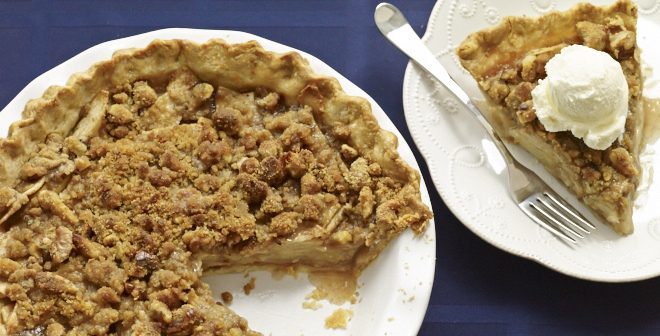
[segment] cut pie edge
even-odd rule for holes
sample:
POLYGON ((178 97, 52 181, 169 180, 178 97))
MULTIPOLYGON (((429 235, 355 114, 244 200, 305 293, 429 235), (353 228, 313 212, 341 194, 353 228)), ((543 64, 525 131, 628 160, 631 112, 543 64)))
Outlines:
MULTIPOLYGON (((578 31, 577 24, 583 21, 605 25, 606 20, 613 18, 620 21, 626 29, 636 35, 637 7, 629 0, 618 0, 613 5, 601 7, 586 3, 581 3, 564 12, 552 12, 539 17, 505 17, 498 25, 470 34, 457 49, 457 54, 462 65, 478 83, 488 99, 488 108, 482 110, 487 116, 497 133, 507 140, 520 145, 538 159, 548 171, 562 182, 596 214, 612 227, 619 234, 626 235, 633 232, 632 214, 634 203, 635 191, 639 182, 639 156, 644 118, 641 96, 642 86, 639 52, 635 42, 634 53, 625 62, 627 79, 630 90, 629 108, 624 141, 633 172, 629 176, 621 175, 626 185, 626 189, 620 192, 621 197, 613 197, 596 194, 586 194, 580 181, 585 176, 565 168, 571 165, 571 158, 564 153, 560 153, 543 137, 522 127, 505 107, 490 98, 483 85, 486 80, 502 73, 503 69, 509 65, 522 62, 525 55, 540 49, 552 54, 561 49, 551 50, 557 46, 575 44, 589 44, 578 31)), ((610 45, 618 46, 612 40, 610 45)))

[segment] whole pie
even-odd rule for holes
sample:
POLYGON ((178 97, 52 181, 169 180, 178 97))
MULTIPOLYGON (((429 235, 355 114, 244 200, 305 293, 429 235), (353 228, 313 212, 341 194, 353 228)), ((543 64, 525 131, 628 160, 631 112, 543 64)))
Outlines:
POLYGON ((537 158, 549 172, 559 179, 589 207, 621 234, 630 234, 633 230, 632 218, 633 200, 640 176, 638 157, 643 119, 641 104, 642 81, 640 71, 640 57, 636 42, 637 7, 630 1, 620 0, 605 8, 583 3, 565 12, 553 12, 537 18, 527 17, 507 17, 499 25, 470 35, 459 47, 457 52, 462 64, 475 79, 491 103, 486 114, 498 134, 504 138, 520 145, 537 158), (607 53, 620 64, 628 86, 629 107, 623 136, 605 150, 592 149, 569 132, 548 132, 537 118, 531 92, 546 75, 545 64, 565 47, 575 44, 583 45, 607 53))
POLYGON ((11 126, 9 136, 0 143, 0 335, 256 335, 242 318, 214 299, 207 284, 199 280, 205 270, 216 269, 225 272, 277 266, 358 274, 394 238, 407 227, 420 234, 433 214, 420 200, 419 175, 398 156, 396 136, 380 128, 366 99, 345 95, 336 79, 315 75, 297 53, 276 54, 266 51, 256 42, 232 45, 216 39, 200 44, 182 40, 156 41, 144 49, 119 50, 109 61, 96 64, 86 72, 72 76, 65 86, 49 88, 42 97, 28 102, 22 119, 11 126))

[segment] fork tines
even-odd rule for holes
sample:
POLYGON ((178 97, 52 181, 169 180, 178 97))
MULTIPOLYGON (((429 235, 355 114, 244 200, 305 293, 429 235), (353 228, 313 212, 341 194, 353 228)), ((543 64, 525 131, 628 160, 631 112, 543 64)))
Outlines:
POLYGON ((576 238, 582 239, 596 228, 587 221, 571 206, 567 204, 559 197, 552 194, 551 192, 546 191, 544 192, 534 193, 525 199, 523 210, 538 224, 557 236, 572 243, 577 243, 576 238))

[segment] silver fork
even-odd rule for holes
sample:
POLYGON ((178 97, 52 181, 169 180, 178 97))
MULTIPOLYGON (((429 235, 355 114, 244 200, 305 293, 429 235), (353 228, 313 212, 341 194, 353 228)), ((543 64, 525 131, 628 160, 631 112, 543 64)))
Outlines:
POLYGON ((468 96, 449 75, 447 71, 437 60, 416 34, 402 13, 393 5, 386 3, 381 3, 376 8, 374 16, 377 27, 386 38, 423 69, 431 75, 453 94, 468 109, 490 136, 490 142, 486 139, 484 143, 487 158, 494 171, 508 186, 509 193, 520 209, 539 225, 564 241, 573 244, 595 230, 595 226, 587 221, 567 202, 556 193, 533 172, 515 160, 491 126, 468 96))

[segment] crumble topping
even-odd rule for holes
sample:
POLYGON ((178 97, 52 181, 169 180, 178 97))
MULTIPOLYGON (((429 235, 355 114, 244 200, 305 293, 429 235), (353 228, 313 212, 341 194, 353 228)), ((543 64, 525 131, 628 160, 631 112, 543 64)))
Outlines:
POLYGON ((325 323, 325 329, 346 329, 350 320, 353 315, 353 310, 340 308, 334 311, 331 315, 326 318, 325 323))
POLYGON ((251 277, 249 281, 243 286, 243 291, 245 294, 246 295, 250 295, 252 291, 256 286, 255 284, 256 280, 256 278, 255 277, 251 277))
MULTIPOLYGON (((214 301, 208 286, 200 280, 204 268, 200 256, 207 254, 239 255, 266 244, 277 244, 294 238, 320 239, 332 246, 363 242, 363 246, 372 246, 409 226, 420 232, 430 215, 429 210, 412 206, 402 183, 383 174, 381 167, 341 140, 341 131, 329 136, 319 128, 309 105, 286 105, 278 94, 261 87, 245 93, 202 82, 186 68, 177 71, 165 86, 142 81, 124 84, 117 92, 101 92, 85 107, 85 115, 72 135, 51 134, 22 168, 20 186, 0 188, 0 211, 14 209, 0 243, 0 298, 3 303, 0 320, 8 333, 63 335, 133 334, 140 335, 257 335, 248 329, 246 320, 214 301)), ((223 300, 229 304, 231 298, 223 294, 223 300)))
POLYGON ((225 305, 231 305, 231 304, 233 301, 233 295, 229 292, 226 291, 221 293, 221 297, 222 301, 225 305))

